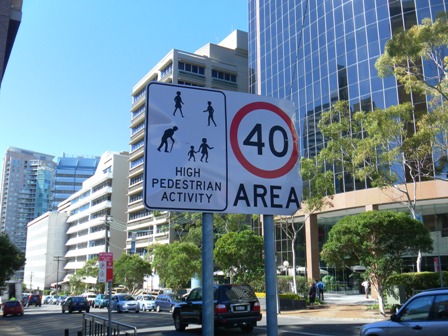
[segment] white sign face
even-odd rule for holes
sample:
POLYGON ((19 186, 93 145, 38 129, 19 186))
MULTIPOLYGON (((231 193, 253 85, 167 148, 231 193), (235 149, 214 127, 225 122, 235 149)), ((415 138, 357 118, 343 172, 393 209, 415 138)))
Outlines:
POLYGON ((256 214, 292 214, 299 208, 302 189, 298 169, 298 156, 297 135, 290 116, 295 112, 291 102, 248 94, 151 82, 147 87, 144 199, 144 203, 149 209, 256 214))

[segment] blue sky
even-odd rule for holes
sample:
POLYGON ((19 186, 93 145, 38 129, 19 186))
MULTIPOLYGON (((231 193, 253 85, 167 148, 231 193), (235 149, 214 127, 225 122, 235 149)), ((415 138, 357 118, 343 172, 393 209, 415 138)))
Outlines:
POLYGON ((173 48, 193 52, 208 43, 218 43, 235 29, 247 31, 247 0, 212 1, 206 0, 75 0, 24 0, 22 20, 0 90, 0 157, 4 156, 8 145, 56 156, 100 155, 107 150, 118 151, 129 151, 131 91, 133 86, 166 54, 173 48))

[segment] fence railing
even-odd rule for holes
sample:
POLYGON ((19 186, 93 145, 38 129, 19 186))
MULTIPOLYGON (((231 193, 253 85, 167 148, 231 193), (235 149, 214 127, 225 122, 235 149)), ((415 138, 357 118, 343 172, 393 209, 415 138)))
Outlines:
MULTIPOLYGON (((88 313, 83 313, 82 332, 82 336, 108 336, 109 319, 96 315, 88 313)), ((137 336, 137 328, 133 326, 111 320, 111 336, 125 335, 128 336, 132 335, 137 336)))

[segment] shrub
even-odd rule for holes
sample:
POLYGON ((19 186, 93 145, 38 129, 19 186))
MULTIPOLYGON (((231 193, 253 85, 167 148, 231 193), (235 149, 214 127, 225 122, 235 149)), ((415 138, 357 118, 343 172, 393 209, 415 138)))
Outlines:
MULTIPOLYGON (((407 300, 415 294, 415 291, 441 287, 440 280, 440 276, 439 272, 422 272, 418 273, 407 273, 397 274, 393 275, 388 278, 387 283, 388 288, 392 288, 394 286, 402 287, 404 291, 407 300)), ((443 284, 448 284, 448 272, 444 271, 443 274, 443 284)))

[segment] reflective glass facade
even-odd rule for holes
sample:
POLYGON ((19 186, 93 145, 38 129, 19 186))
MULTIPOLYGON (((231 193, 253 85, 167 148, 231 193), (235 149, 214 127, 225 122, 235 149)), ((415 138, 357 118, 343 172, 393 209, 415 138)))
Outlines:
MULTIPOLYGON (((393 77, 380 79, 374 66, 378 57, 383 53, 385 45, 393 32, 408 28, 428 17, 434 20, 440 12, 447 12, 448 0, 249 0, 249 63, 251 74, 251 92, 263 95, 289 99, 295 103, 297 111, 297 127, 299 131, 301 156, 312 157, 322 148, 322 137, 318 130, 317 125, 321 112, 328 109, 336 100, 348 100, 353 111, 383 108, 411 100, 417 110, 427 109, 424 97, 406 95, 393 77)), ((367 183, 356 181, 341 169, 334 168, 335 174, 334 182, 337 193, 363 189, 368 187, 367 183)))

